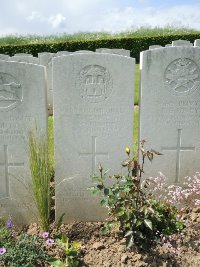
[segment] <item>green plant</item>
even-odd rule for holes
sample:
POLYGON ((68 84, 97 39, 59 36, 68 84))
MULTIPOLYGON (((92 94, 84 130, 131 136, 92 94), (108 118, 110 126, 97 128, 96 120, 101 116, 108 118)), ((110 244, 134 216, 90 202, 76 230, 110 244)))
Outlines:
POLYGON ((69 244, 69 240, 67 236, 62 236, 61 240, 57 239, 56 244, 62 251, 63 255, 60 256, 64 259, 61 260, 54 258, 51 259, 47 261, 47 262, 53 266, 62 267, 77 267, 79 266, 79 262, 77 259, 78 255, 78 251, 80 247, 80 245, 78 242, 74 242, 71 244, 69 244))
POLYGON ((0 247, 6 247, 11 245, 13 241, 12 234, 12 232, 5 226, 6 225, 0 222, 0 247))
POLYGON ((48 230, 50 222, 51 197, 51 175, 49 163, 48 147, 46 138, 44 137, 37 139, 34 133, 30 131, 29 140, 29 159, 32 178, 34 196, 40 219, 40 223, 43 230, 48 230))
POLYGON ((120 38, 124 37, 151 36, 171 34, 198 33, 198 31, 194 29, 187 27, 174 27, 173 25, 169 25, 165 27, 142 27, 135 29, 131 29, 127 31, 119 32, 116 33, 112 32, 80 32, 72 34, 68 34, 66 33, 62 34, 46 35, 34 35, 30 34, 26 35, 21 35, 17 34, 7 35, 0 38, 0 45, 7 44, 31 44, 41 42, 57 42, 75 40, 87 40, 91 39, 95 40, 102 39, 120 38))
POLYGON ((32 236, 24 233, 14 240, 12 244, 6 246, 6 252, 1 256, 0 257, 0 264, 4 264, 5 266, 14 267, 28 267, 43 266, 45 265, 41 265, 46 261, 48 257, 45 251, 45 245, 42 239, 36 236, 32 236))
POLYGON ((109 178, 114 179, 114 183, 110 186, 106 186, 106 182, 107 172, 104 172, 102 166, 99 166, 100 176, 93 176, 92 179, 97 184, 89 189, 94 193, 102 193, 102 199, 100 204, 108 209, 108 221, 102 229, 102 233, 105 234, 111 231, 113 227, 118 226, 122 232, 127 241, 127 247, 131 248, 134 244, 141 249, 149 249, 154 243, 159 241, 163 235, 169 235, 181 231, 184 227, 183 223, 178 218, 178 211, 175 207, 152 198, 152 196, 148 193, 149 179, 142 180, 141 178, 143 171, 146 156, 152 162, 154 155, 160 155, 162 154, 152 149, 145 151, 144 146, 145 141, 141 140, 141 164, 139 164, 138 160, 130 158, 130 149, 126 147, 126 153, 128 154, 128 158, 122 162, 122 166, 127 168, 128 172, 127 175, 115 175, 109 178))
POLYGON ((0 45, 0 53, 5 54, 12 56, 16 53, 29 53, 36 57, 40 52, 50 52, 54 53, 65 50, 73 52, 79 50, 88 50, 95 51, 95 49, 103 47, 108 48, 121 48, 125 49, 130 50, 131 56, 135 58, 137 63, 139 62, 140 51, 148 50, 150 45, 159 45, 164 46, 172 42, 172 41, 180 39, 187 40, 194 42, 194 40, 200 38, 200 32, 190 32, 192 33, 174 31, 163 35, 163 34, 160 30, 159 34, 149 34, 147 31, 140 35, 132 35, 113 36, 109 38, 104 36, 100 38, 96 39, 83 39, 65 40, 53 42, 51 39, 49 43, 40 39, 37 43, 25 44, 21 42, 15 45, 0 45))

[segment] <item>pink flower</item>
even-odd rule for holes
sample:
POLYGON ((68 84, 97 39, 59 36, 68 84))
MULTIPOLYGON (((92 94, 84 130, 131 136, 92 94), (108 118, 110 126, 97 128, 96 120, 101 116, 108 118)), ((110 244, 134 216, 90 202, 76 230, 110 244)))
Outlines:
POLYGON ((1 247, 0 250, 0 255, 4 255, 6 252, 6 248, 5 247, 1 247))
POLYGON ((45 238, 49 237, 49 233, 47 232, 43 232, 41 236, 43 237, 41 238, 45 238))
POLYGON ((50 238, 46 240, 46 244, 50 246, 52 246, 54 244, 54 240, 50 238))

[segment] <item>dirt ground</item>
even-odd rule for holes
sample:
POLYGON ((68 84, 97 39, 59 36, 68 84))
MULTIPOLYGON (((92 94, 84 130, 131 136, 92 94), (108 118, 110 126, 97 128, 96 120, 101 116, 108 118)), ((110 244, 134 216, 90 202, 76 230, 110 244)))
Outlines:
POLYGON ((116 232, 111 234, 108 236, 100 236, 100 227, 104 224, 100 223, 74 223, 70 225, 62 225, 61 229, 63 233, 67 234, 71 241, 79 241, 81 244, 80 256, 81 262, 80 267, 125 267, 123 266, 131 267, 141 267, 145 266, 154 267, 200 267, 200 209, 196 208, 190 215, 188 225, 181 236, 178 241, 174 241, 175 253, 173 247, 170 250, 165 247, 157 245, 158 246, 148 252, 126 251, 125 240, 120 238, 120 234, 116 232))

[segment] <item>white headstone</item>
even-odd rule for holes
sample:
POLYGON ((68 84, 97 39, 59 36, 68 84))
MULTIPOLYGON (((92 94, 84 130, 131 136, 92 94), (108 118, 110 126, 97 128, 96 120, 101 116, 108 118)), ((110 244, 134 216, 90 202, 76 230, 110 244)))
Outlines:
POLYGON ((20 55, 16 55, 11 57, 10 56, 9 61, 21 62, 26 63, 39 64, 39 59, 36 57, 30 56, 20 55))
POLYGON ((194 45, 189 41, 185 40, 174 40, 176 41, 172 41, 172 46, 189 46, 189 47, 194 45))
POLYGON ((200 39, 196 39, 194 43, 194 46, 200 46, 200 39))
POLYGON ((117 54, 118 55, 130 57, 130 52, 129 50, 121 49, 113 49, 103 48, 99 48, 95 50, 97 51, 95 52, 102 53, 117 54))
POLYGON ((0 215, 6 218, 11 215, 15 223, 22 224, 26 224, 37 220, 37 213, 34 202, 29 164, 28 149, 28 135, 29 131, 34 130, 37 126, 38 134, 47 134, 46 94, 46 87, 44 76, 44 67, 31 64, 12 62, 2 62, 0 64, 0 148, 0 215))
POLYGON ((40 55, 50 54, 54 54, 53 53, 47 52, 40 52, 38 53, 38 57, 39 59, 40 55))
POLYGON ((56 56, 69 55, 70 54, 74 52, 64 51, 58 51, 56 54, 56 56))
POLYGON ((34 57, 33 56, 32 54, 24 53, 17 53, 13 56, 21 56, 19 57, 24 56, 34 57))
POLYGON ((171 44, 166 44, 165 47, 171 47, 173 45, 171 44))
POLYGON ((56 197, 56 216, 57 220, 66 211, 65 222, 77 220, 82 221, 97 221, 105 218, 105 214, 99 205, 99 200, 90 193, 87 189, 92 184, 90 176, 95 173, 99 174, 97 166, 101 163, 104 169, 111 168, 110 174, 115 174, 121 172, 120 165, 125 156, 124 151, 125 147, 132 145, 133 128, 134 88, 134 68, 135 60, 132 58, 107 54, 91 53, 93 54, 75 54, 63 57, 57 57, 53 59, 53 72, 55 139, 55 157, 56 165, 55 169, 56 197))
POLYGON ((93 51, 87 50, 79 50, 74 52, 72 52, 76 54, 77 53, 95 53, 93 51))
POLYGON ((9 60, 10 57, 9 56, 4 54, 0 54, 0 60, 9 60))
POLYGON ((52 58, 57 54, 51 53, 42 53, 44 54, 39 54, 39 64, 44 66, 46 67, 47 79, 47 96, 48 110, 48 114, 51 115, 53 114, 53 93, 52 76, 52 58))
POLYGON ((199 170, 200 154, 200 108, 199 104, 200 98, 200 48, 196 47, 173 47, 146 51, 141 53, 141 89, 140 112, 140 140, 145 139, 149 148, 152 148, 164 154, 155 158, 152 164, 146 164, 145 168, 147 177, 152 176, 157 176, 160 170, 167 178, 169 184, 182 183, 185 176, 192 175, 199 170))
POLYGON ((153 45, 149 46, 150 51, 152 49, 162 48, 162 46, 160 45, 153 45))

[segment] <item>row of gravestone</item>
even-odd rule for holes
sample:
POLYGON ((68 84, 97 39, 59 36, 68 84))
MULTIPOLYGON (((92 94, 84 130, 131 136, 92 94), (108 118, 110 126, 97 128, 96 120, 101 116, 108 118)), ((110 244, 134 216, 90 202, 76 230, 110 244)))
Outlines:
MULTIPOLYGON (((130 57, 104 53, 77 53, 64 56, 54 57, 52 67, 54 103, 55 159, 56 209, 56 219, 66 212, 65 223, 76 220, 83 221, 97 221, 104 218, 104 212, 99 206, 99 200, 91 195, 87 190, 91 183, 90 175, 97 172, 100 162, 106 170, 110 167, 110 174, 121 172, 120 164, 124 158, 124 148, 133 144, 134 74, 135 60, 130 57)), ((165 174, 169 184, 182 183, 184 177, 198 171, 200 156, 200 47, 187 45, 175 45, 171 47, 158 47, 142 52, 140 60, 141 79, 140 98, 140 121, 139 138, 148 140, 148 146, 164 154, 156 158, 153 163, 146 166, 146 176, 157 176, 159 171, 165 174)), ((16 223, 27 223, 36 220, 37 216, 33 196, 28 159, 28 131, 37 128, 37 134, 47 134, 47 123, 45 67, 40 65, 7 61, 0 61, 0 191, 0 216, 6 216, 11 215, 16 223)))
MULTIPOLYGON (((14 56, 10 57, 8 55, 0 54, 0 60, 23 62, 42 65, 46 67, 47 85, 47 94, 48 110, 48 114, 51 115, 53 114, 53 97, 52 70, 52 59, 58 56, 68 55, 72 53, 72 52, 66 51, 60 51, 56 53, 50 53, 46 52, 38 53, 38 57, 34 57, 30 54, 22 53, 15 54, 14 56)), ((95 50, 98 53, 108 53, 121 55, 130 57, 130 52, 129 50, 121 49, 114 49, 100 48, 95 50)), ((74 53, 93 53, 92 51, 86 50, 78 50, 80 51, 73 52, 74 53)))

